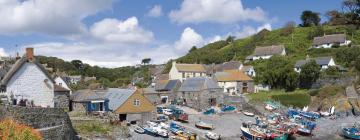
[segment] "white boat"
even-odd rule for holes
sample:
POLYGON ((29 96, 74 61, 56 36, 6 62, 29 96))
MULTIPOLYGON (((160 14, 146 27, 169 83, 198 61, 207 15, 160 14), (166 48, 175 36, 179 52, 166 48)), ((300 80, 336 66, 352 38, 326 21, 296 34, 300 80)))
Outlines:
POLYGON ((221 136, 220 135, 213 132, 207 132, 205 135, 208 139, 213 140, 220 140, 221 138, 220 139, 221 136))
POLYGON ((140 134, 144 134, 145 132, 145 130, 141 127, 137 125, 134 125, 134 131, 140 134))
POLYGON ((168 131, 164 129, 160 126, 153 127, 154 131, 155 129, 157 134, 158 135, 164 138, 168 138, 168 136, 169 138, 168 131))
POLYGON ((308 110, 308 106, 305 106, 302 110, 302 111, 307 112, 308 110))
POLYGON ((198 128, 211 130, 215 129, 215 128, 213 124, 209 124, 201 121, 197 122, 196 121, 195 126, 198 128))
POLYGON ((158 124, 160 126, 164 129, 169 130, 170 128, 171 127, 167 124, 162 122, 158 124))
POLYGON ((275 110, 275 108, 268 104, 265 106, 265 108, 266 110, 271 111, 275 110))
POLYGON ((243 111, 243 113, 244 115, 252 117, 255 116, 254 113, 249 112, 245 111, 243 111))

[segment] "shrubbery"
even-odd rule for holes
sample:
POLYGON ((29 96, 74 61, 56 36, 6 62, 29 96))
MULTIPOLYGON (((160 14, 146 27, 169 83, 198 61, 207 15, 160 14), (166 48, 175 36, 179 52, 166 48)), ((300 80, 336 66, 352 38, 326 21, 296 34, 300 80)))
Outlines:
POLYGON ((34 129, 25 125, 19 124, 12 120, 8 119, 1 121, 0 122, 0 138, 3 140, 42 140, 42 137, 40 133, 34 129))

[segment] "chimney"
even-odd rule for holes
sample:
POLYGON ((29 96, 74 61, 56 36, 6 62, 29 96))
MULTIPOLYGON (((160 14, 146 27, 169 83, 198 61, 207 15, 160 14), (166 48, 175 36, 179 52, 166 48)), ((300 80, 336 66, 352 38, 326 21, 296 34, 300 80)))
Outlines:
POLYGON ((29 61, 32 61, 34 58, 34 48, 26 48, 26 56, 29 61))

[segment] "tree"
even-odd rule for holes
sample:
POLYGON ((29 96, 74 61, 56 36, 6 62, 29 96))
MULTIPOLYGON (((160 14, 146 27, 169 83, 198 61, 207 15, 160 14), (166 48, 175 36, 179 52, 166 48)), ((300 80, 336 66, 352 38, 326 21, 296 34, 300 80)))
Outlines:
POLYGON ((151 59, 152 58, 146 58, 142 59, 142 62, 141 63, 145 65, 150 63, 151 59))
POLYGON ((233 42, 235 38, 235 37, 230 35, 230 36, 227 37, 226 41, 228 44, 233 42))
POLYGON ((360 71, 360 57, 357 57, 357 58, 354 65, 355 65, 356 70, 360 71))
POLYGON ((312 84, 319 78, 320 74, 320 66, 314 61, 316 60, 311 60, 311 61, 307 63, 302 66, 301 67, 301 71, 299 76, 300 86, 302 88, 308 89, 311 88, 312 84))
POLYGON ((287 36, 291 34, 294 30, 296 25, 296 23, 292 21, 288 22, 287 22, 281 30, 281 33, 279 33, 283 36, 287 36))
POLYGON ((71 63, 77 70, 81 70, 83 67, 83 62, 80 60, 72 60, 71 63))
POLYGON ((189 50, 189 54, 190 53, 197 50, 197 48, 198 47, 194 46, 189 50))
POLYGON ((326 15, 328 19, 328 24, 331 25, 344 25, 346 24, 346 20, 343 13, 338 12, 340 11, 334 10, 330 10, 332 11, 328 11, 326 14, 326 15))
POLYGON ((255 69, 257 73, 255 80, 258 82, 267 84, 276 89, 287 89, 285 90, 290 91, 295 90, 298 84, 298 74, 293 70, 293 66, 289 59, 286 58, 282 56, 274 56, 267 60, 262 60, 263 62, 258 64, 261 64, 257 66, 256 65, 255 69))
POLYGON ((309 10, 306 10, 302 12, 301 18, 302 22, 301 26, 306 27, 312 26, 315 25, 315 26, 319 25, 319 24, 321 20, 318 13, 313 12, 309 10))
POLYGON ((360 24, 360 0, 344 0, 342 4, 342 10, 343 8, 345 19, 346 17, 347 24, 355 25, 357 29, 359 28, 360 24))

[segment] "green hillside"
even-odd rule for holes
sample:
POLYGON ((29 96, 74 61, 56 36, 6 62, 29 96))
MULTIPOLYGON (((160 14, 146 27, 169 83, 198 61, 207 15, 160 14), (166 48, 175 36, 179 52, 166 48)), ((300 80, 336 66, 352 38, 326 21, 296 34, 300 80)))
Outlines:
MULTIPOLYGON (((352 40, 352 46, 357 46, 360 42, 360 30, 355 30, 350 26, 340 25, 342 26, 333 26, 325 25, 323 26, 301 27, 295 27, 292 29, 283 28, 274 30, 273 31, 263 30, 256 34, 252 36, 245 38, 235 40, 232 42, 220 41, 208 44, 200 48, 190 52, 184 56, 176 59, 177 62, 184 63, 199 63, 204 64, 221 63, 232 60, 237 60, 244 61, 247 56, 252 54, 256 46, 280 45, 281 44, 285 46, 287 53, 287 57, 293 62, 300 59, 304 59, 308 54, 310 57, 327 56, 333 56, 337 61, 336 54, 338 50, 343 48, 323 49, 310 49, 312 42, 313 38, 317 36, 321 36, 325 34, 346 33, 348 39, 352 40)), ((169 63, 168 64, 167 70, 169 70, 169 63)), ((339 63, 343 63, 340 59, 339 63)), ((163 72, 166 73, 167 71, 163 72)))

